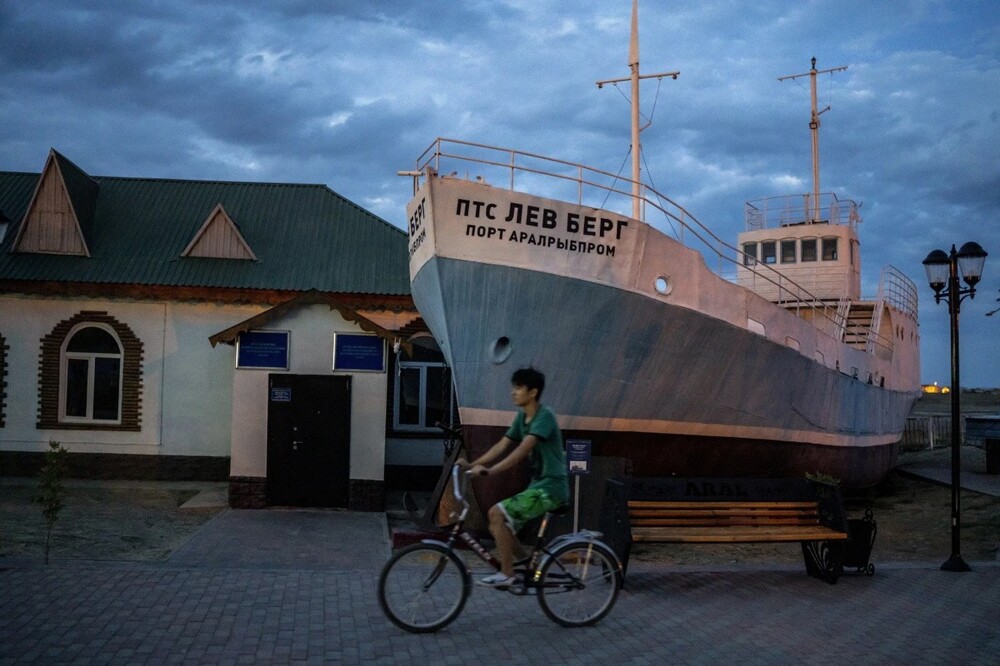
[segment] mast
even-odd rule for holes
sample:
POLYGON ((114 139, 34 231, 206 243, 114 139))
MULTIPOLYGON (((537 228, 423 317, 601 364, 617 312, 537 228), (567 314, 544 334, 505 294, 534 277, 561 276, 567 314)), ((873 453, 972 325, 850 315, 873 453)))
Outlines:
POLYGON ((819 132, 820 122, 819 115, 831 109, 829 105, 818 111, 817 96, 817 75, 821 73, 830 73, 847 70, 847 65, 818 71, 816 67, 816 59, 814 56, 811 61, 811 71, 804 73, 779 77, 777 81, 789 80, 806 76, 810 76, 811 102, 811 116, 809 125, 811 132, 813 185, 813 203, 810 223, 816 223, 820 221, 820 187, 819 164, 819 132))
POLYGON ((639 98, 640 91, 639 84, 638 14, 637 9, 638 0, 633 1, 630 36, 629 55, 630 80, 631 88, 631 125, 632 189, 633 219, 641 219, 641 210, 640 203, 641 189, 640 185, 641 169, 641 158, 639 98))
POLYGON ((631 88, 631 145, 632 167, 631 177, 632 183, 632 215, 634 219, 642 220, 641 156, 640 132, 650 125, 651 121, 644 126, 640 126, 639 87, 640 80, 650 78, 660 79, 669 75, 674 80, 680 75, 679 71, 667 72, 645 75, 640 75, 639 64, 638 23, 638 0, 633 0, 629 50, 630 77, 598 81, 595 85, 600 89, 606 84, 612 83, 630 82, 631 88))

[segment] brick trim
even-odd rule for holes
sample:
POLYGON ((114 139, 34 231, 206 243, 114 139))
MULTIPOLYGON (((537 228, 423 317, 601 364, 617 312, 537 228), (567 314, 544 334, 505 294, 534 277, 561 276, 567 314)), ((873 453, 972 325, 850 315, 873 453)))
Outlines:
POLYGON ((268 506, 266 494, 266 477, 229 476, 229 507, 237 509, 262 509, 268 506))
POLYGON ((110 431, 130 431, 137 432, 141 429, 142 375, 143 343, 128 326, 103 311, 83 311, 59 323, 41 341, 38 376, 39 386, 38 429, 110 431), (60 377, 60 352, 66 338, 76 325, 101 322, 113 329, 123 348, 121 424, 77 423, 64 423, 59 421, 60 377))
MULTIPOLYGON (((78 479, 108 479, 174 481, 204 481, 219 482, 228 479, 230 467, 230 457, 94 453, 79 453, 71 451, 66 456, 67 478, 78 479)), ((0 477, 37 477, 44 460, 44 452, 10 451, 0 451, 0 477)))
POLYGON ((380 512, 385 510, 385 482, 380 480, 350 479, 349 502, 349 510, 367 512, 380 512))

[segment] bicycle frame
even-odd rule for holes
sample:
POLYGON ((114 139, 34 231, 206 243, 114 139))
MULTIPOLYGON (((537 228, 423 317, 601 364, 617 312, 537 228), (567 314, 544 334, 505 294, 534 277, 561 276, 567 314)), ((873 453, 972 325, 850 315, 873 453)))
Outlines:
MULTIPOLYGON (((471 473, 463 470, 456 464, 451 470, 454 498, 461 503, 462 509, 446 541, 434 539, 422 539, 423 543, 438 545, 453 551, 459 540, 467 545, 479 558, 497 571, 501 570, 501 562, 479 542, 474 535, 463 527, 471 506, 465 496, 471 473)), ((601 536, 600 532, 585 530, 556 537, 550 544, 544 541, 551 515, 547 513, 543 516, 538 530, 536 542, 524 567, 517 570, 524 573, 523 580, 524 589, 538 587, 542 569, 553 549, 566 543, 597 544, 601 536)))
MULTIPOLYGON (((471 506, 465 497, 470 475, 456 464, 451 470, 453 491, 462 508, 446 539, 427 539, 396 551, 383 568, 378 585, 379 602, 390 621, 408 632, 423 633, 440 630, 459 616, 472 590, 472 574, 468 558, 462 557, 455 550, 461 541, 492 569, 501 570, 501 564, 464 525, 471 506)), ((621 583, 621 564, 614 552, 599 540, 599 532, 586 531, 558 536, 546 542, 545 533, 553 513, 547 511, 538 527, 538 537, 529 558, 515 564, 516 580, 504 588, 517 597, 530 594, 536 597, 545 615, 564 627, 588 626, 600 621, 613 608, 621 583)))

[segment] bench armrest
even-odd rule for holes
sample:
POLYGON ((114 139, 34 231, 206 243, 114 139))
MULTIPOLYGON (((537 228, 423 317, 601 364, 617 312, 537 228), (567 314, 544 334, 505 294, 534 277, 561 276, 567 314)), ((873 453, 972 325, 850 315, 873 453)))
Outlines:
POLYGON ((815 491, 820 524, 840 532, 848 533, 847 518, 840 489, 837 485, 809 479, 808 482, 815 491))

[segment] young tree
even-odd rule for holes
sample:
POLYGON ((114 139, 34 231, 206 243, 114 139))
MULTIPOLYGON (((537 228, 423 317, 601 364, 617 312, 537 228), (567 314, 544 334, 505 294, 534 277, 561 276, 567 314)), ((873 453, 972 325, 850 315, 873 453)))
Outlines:
POLYGON ((65 489, 63 483, 67 469, 66 456, 68 452, 59 442, 49 441, 49 449, 44 455, 44 460, 39 472, 39 495, 34 499, 41 505, 47 528, 45 548, 45 564, 48 565, 52 530, 64 505, 65 489))

